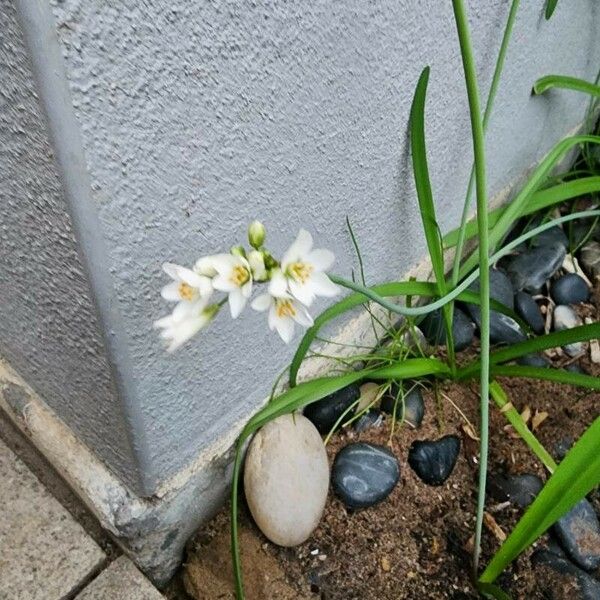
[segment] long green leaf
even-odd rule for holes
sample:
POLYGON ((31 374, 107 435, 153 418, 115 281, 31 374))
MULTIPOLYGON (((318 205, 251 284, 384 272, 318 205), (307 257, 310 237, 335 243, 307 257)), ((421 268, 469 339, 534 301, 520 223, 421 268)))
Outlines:
MULTIPOLYGON (((490 355, 490 362, 493 366, 516 359, 527 354, 537 352, 551 348, 559 347, 578 342, 587 341, 600 338, 600 323, 592 323, 561 331, 557 331, 535 338, 514 344, 511 346, 493 351, 490 355)), ((469 378, 475 376, 479 371, 479 360, 476 360, 457 371, 457 379, 469 378)))
POLYGON ((593 96, 600 97, 600 86, 594 84, 578 78, 568 76, 554 75, 549 75, 541 78, 536 81, 533 86, 533 93, 539 95, 552 88, 559 88, 582 92, 593 96))
MULTIPOLYGON (((558 184, 551 187, 535 192, 531 197, 530 202, 527 203, 517 217, 527 216, 561 202, 587 194, 600 191, 600 176, 590 176, 558 184)), ((459 229, 455 229, 447 234, 444 238, 444 244, 447 249, 457 244, 459 236, 459 229)), ((477 224, 475 220, 470 220, 465 227, 465 241, 477 235, 477 224)), ((505 209, 504 205, 495 209, 489 213, 489 223, 492 228, 498 221, 505 209)))
POLYGON ((510 402, 506 393, 500 384, 496 381, 490 382, 490 393, 497 406, 531 450, 551 473, 556 469, 556 464, 551 456, 537 439, 527 426, 521 415, 510 402))
POLYGON ((546 20, 549 20, 552 16, 554 12, 558 2, 558 0, 547 0, 545 15, 546 20))
POLYGON ((448 376, 450 371, 446 364, 437 359, 417 358, 405 360, 379 369, 366 369, 334 377, 325 377, 302 383, 275 398, 249 420, 237 440, 231 494, 231 548, 237 600, 244 600, 243 579, 238 536, 238 503, 239 483, 244 446, 249 437, 265 424, 281 415, 293 412, 334 392, 366 377, 374 379, 411 379, 428 375, 441 376, 448 376))
POLYGON ((497 376, 518 377, 524 377, 558 382, 560 383, 584 387, 595 390, 600 390, 600 378, 584 374, 571 372, 561 369, 546 368, 516 365, 494 365, 492 368, 492 373, 497 376))
MULTIPOLYGON (((427 161, 425 133, 425 101, 430 69, 425 67, 420 76, 415 91, 411 107, 409 123, 410 133, 410 140, 414 178, 421 218, 439 297, 443 297, 447 293, 443 248, 440 231, 436 217, 427 161)), ((452 308, 450 304, 442 308, 450 365, 455 366, 453 335, 452 330, 452 308)))
MULTIPOLYGON (((522 189, 504 211, 490 231, 489 236, 490 247, 492 251, 506 234, 514 222, 522 213, 535 191, 552 168, 571 148, 584 143, 600 143, 600 136, 588 135, 577 135, 566 138, 557 144, 546 156, 536 168, 522 189)), ((461 267, 461 277, 473 269, 478 264, 478 254, 476 250, 467 259, 461 267)))
POLYGON ((537 539, 553 524, 595 487, 600 483, 600 417, 598 417, 581 437, 558 466, 544 487, 492 559, 480 578, 482 583, 492 583, 508 565, 537 539))

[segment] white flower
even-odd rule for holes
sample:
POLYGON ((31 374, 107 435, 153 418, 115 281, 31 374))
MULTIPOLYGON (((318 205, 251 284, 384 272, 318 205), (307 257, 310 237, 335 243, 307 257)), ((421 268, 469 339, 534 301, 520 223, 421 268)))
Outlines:
POLYGON ((165 300, 187 304, 194 303, 201 299, 207 299, 211 296, 213 289, 212 284, 210 279, 182 266, 171 263, 163 263, 163 271, 174 280, 162 288, 161 295, 165 300))
MULTIPOLYGON (((305 230, 301 229, 296 239, 284 255, 281 262, 281 269, 290 292, 294 297, 307 306, 311 305, 316 296, 332 297, 338 293, 338 288, 327 276, 325 272, 331 267, 335 259, 334 253, 325 249, 312 249, 313 241, 311 234, 305 230)), ((282 292, 277 287, 276 292, 282 292)))
POLYGON ((303 305, 288 294, 280 296, 274 296, 269 293, 258 296, 252 303, 252 308, 258 311, 264 311, 269 309, 268 322, 270 330, 276 329, 282 339, 286 344, 290 342, 293 336, 296 322, 303 326, 308 327, 312 326, 313 320, 307 310, 303 305))
POLYGON ((171 353, 191 338, 203 328, 207 326, 219 310, 219 306, 215 304, 207 306, 207 299, 201 299, 194 303, 188 304, 179 303, 171 314, 154 322, 154 327, 162 329, 160 336, 169 343, 167 351, 171 353))
POLYGON ((212 282, 213 287, 218 290, 228 293, 228 301, 232 318, 237 318, 243 309, 252 291, 252 275, 249 263, 246 259, 240 256, 229 254, 220 254, 212 257, 212 264, 217 273, 212 282))
POLYGON ((264 258, 262 252, 254 250, 249 252, 247 260, 251 268, 252 273, 254 281, 262 282, 267 280, 267 271, 265 265, 264 258))

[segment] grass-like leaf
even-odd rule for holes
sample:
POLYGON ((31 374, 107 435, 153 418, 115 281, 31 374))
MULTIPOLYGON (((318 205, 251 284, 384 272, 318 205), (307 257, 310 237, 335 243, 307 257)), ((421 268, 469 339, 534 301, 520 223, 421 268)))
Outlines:
MULTIPOLYGON (((521 215, 532 196, 552 168, 571 148, 584 143, 600 143, 600 136, 590 135, 576 135, 564 139, 556 144, 536 168, 522 189, 502 213, 494 226, 490 229, 489 236, 490 249, 493 250, 506 234, 516 219, 521 215)), ((461 277, 473 269, 478 263, 478 254, 475 250, 461 266, 461 277)))
POLYGON ((510 402, 506 393, 497 380, 490 383, 490 394, 498 407, 516 431, 531 450, 551 473, 556 469, 556 464, 551 456, 527 426, 521 415, 510 402))
POLYGON ((600 86, 594 84, 578 78, 568 76, 556 75, 547 75, 537 80, 533 86, 533 93, 539 95, 552 88, 558 88, 576 91, 586 93, 600 98, 600 86))
POLYGON ((565 384, 574 385, 600 391, 600 378, 584 374, 571 372, 562 369, 546 368, 518 365, 494 365, 492 368, 492 373, 497 376, 518 377, 524 377, 558 382, 565 384))
MULTIPOLYGON (((592 323, 561 331, 557 331, 521 342, 490 352, 490 362, 492 369, 496 369, 495 365, 514 360, 524 355, 579 342, 600 338, 600 323, 592 323)), ((457 371, 457 379, 472 378, 479 370, 479 360, 476 360, 457 371)), ((552 372, 552 369, 539 369, 540 373, 544 371, 552 372)), ((534 369, 534 367, 520 367, 524 369, 534 369)), ((564 377, 566 373, 560 372, 564 377)), ((536 369, 536 377, 538 372, 536 369)))
POLYGON ((600 416, 592 424, 581 437, 558 466, 544 487, 497 552, 479 579, 484 583, 492 583, 511 562, 537 539, 554 523, 595 487, 600 483, 600 416))
MULTIPOLYGON (((420 76, 415 91, 411 107, 409 124, 410 132, 410 142, 414 177, 421 218, 439 297, 445 296, 447 290, 442 240, 436 217, 427 161, 425 133, 424 127, 425 121, 425 101, 430 69, 425 67, 420 76)), ((455 365, 453 336, 452 331, 452 305, 446 305, 442 310, 446 333, 449 361, 451 365, 455 365)))
POLYGON ((549 20, 552 16, 555 10, 558 3, 558 0, 547 0, 545 12, 545 16, 546 20, 549 20))
MULTIPOLYGON (((558 184, 548 188, 533 193, 528 203, 524 205, 517 218, 529 215, 564 201, 572 199, 587 194, 600 191, 600 176, 590 176, 558 184)), ((458 243, 459 229, 455 229, 444 236, 444 244, 446 248, 454 247, 458 243)), ((475 220, 470 220, 465 227, 465 241, 477 235, 477 224, 475 220)), ((506 208, 502 206, 493 210, 489 214, 489 223, 492 228, 497 222, 506 208)))

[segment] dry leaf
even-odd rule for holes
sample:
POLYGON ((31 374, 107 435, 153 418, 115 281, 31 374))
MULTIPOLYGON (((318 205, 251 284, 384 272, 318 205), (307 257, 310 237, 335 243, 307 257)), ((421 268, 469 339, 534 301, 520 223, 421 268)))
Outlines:
POLYGON ((492 515, 488 512, 484 512, 483 519, 486 526, 493 534, 499 542, 504 542, 506 539, 506 534, 498 524, 492 515))
POLYGON ((479 441, 480 438, 477 435, 473 427, 470 423, 463 423, 461 427, 462 427, 463 432, 471 439, 475 441, 479 441))
POLYGON ((529 421, 531 417, 531 409, 527 404, 521 413, 521 417, 526 425, 529 421))
POLYGON ((388 558, 384 556, 384 557, 381 558, 381 566, 383 571, 388 572, 391 570, 391 566, 390 562, 388 558))
POLYGON ((547 412, 543 411, 538 412, 537 410, 536 412, 532 419, 531 424, 531 429, 532 431, 536 431, 545 419, 549 416, 547 412))

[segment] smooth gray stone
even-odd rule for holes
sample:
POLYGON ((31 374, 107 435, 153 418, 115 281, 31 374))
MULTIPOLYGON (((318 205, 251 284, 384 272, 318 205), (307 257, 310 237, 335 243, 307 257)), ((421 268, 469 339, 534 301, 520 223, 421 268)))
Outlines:
POLYGON ((530 245, 534 247, 545 246, 556 244, 560 244, 567 249, 569 241, 567 236, 561 227, 556 226, 542 232, 533 238, 531 240, 530 245))
POLYGON ((490 316, 490 339, 493 344, 504 344, 511 345, 527 339, 527 338, 516 321, 510 317, 501 313, 491 311, 490 316))
POLYGON ((436 486, 442 485, 450 475, 455 465, 458 458, 460 447, 460 439, 454 435, 448 435, 434 441, 414 441, 409 449, 408 462, 412 469, 423 482, 429 485, 436 486))
MULTIPOLYGON (((514 309, 514 294, 511 282, 504 271, 492 268, 489 272, 490 284, 490 297, 510 309, 514 309)), ((478 292, 480 288, 480 280, 478 279, 468 288, 473 291, 478 292)), ((475 315, 479 310, 478 305, 468 305, 475 309, 475 315)))
MULTIPOLYGON (((553 313, 554 329, 556 331, 560 331, 577 327, 583 323, 577 314, 570 306, 564 305, 556 305, 553 313)), ((585 348, 584 342, 575 342, 564 346, 565 352, 570 356, 576 356, 582 352, 585 348)))
POLYGON ((568 305, 587 301, 590 295, 590 291, 587 284, 583 278, 574 273, 568 273, 551 283, 551 295, 556 304, 568 305))
POLYGON ((544 245, 530 248, 521 254, 517 255, 507 262, 506 270, 516 292, 522 290, 532 293, 539 292, 548 279, 559 269, 566 255, 566 249, 562 244, 557 243, 550 245, 544 245))
POLYGON ((560 518, 553 526, 553 532, 559 540, 564 550, 575 563, 585 570, 592 570, 600 567, 600 524, 597 516, 590 502, 584 498, 579 502, 567 513, 560 518))
POLYGON ((532 354, 527 354, 517 359, 517 364, 524 366, 528 366, 544 368, 550 368, 550 361, 540 354, 536 353, 530 353, 532 354))
POLYGON ((391 415, 394 415, 394 406, 396 409, 396 413, 395 417, 398 421, 402 420, 408 423, 416 429, 421 425, 425 412, 425 407, 420 387, 413 387, 404 397, 404 402, 403 404, 400 397, 396 404, 397 389, 394 385, 391 394, 383 397, 380 404, 381 410, 391 415))
POLYGON ((584 571, 580 569, 563 556, 557 554, 551 550, 543 549, 537 549, 531 557, 532 566, 537 567, 547 567, 556 573, 553 577, 541 576, 536 579, 550 600, 563 600, 567 598, 574 600, 600 600, 600 582, 584 571))
POLYGON ((574 440, 570 436, 562 439, 555 443, 554 448, 554 453, 557 460, 562 460, 566 455, 574 444, 574 440))
POLYGON ((588 374, 587 372, 579 363, 575 362, 565 367, 565 370, 569 372, 580 374, 588 374))
MULTIPOLYGON (((460 351, 470 346, 474 337, 475 326, 471 319, 459 308, 455 306, 453 314, 453 319, 452 328, 455 347, 455 351, 460 351)), ((420 324, 420 327, 429 343, 435 345, 446 345, 446 334, 441 310, 429 312, 420 324)))
POLYGON ((544 332, 545 322, 538 305, 530 294, 520 291, 515 295, 514 302, 516 312, 531 328, 538 336, 544 332))
POLYGON ((332 467, 332 486, 337 496, 350 508, 354 509, 370 507, 384 500, 391 492, 399 481, 400 469, 397 459, 388 449, 382 446, 366 443, 354 443, 346 446, 337 454, 332 467))
MULTIPOLYGON (((356 384, 352 384, 318 401, 306 406, 303 412, 304 416, 310 420, 321 434, 328 434, 338 420, 347 409, 360 398, 360 387, 356 384)), ((354 410, 350 410, 347 414, 345 420, 349 419, 354 415, 354 410)))
POLYGON ((538 494, 544 485, 541 479, 537 476, 533 474, 507 475, 496 474, 489 477, 487 489, 491 496, 500 502, 508 501, 522 508, 529 506, 538 494))

